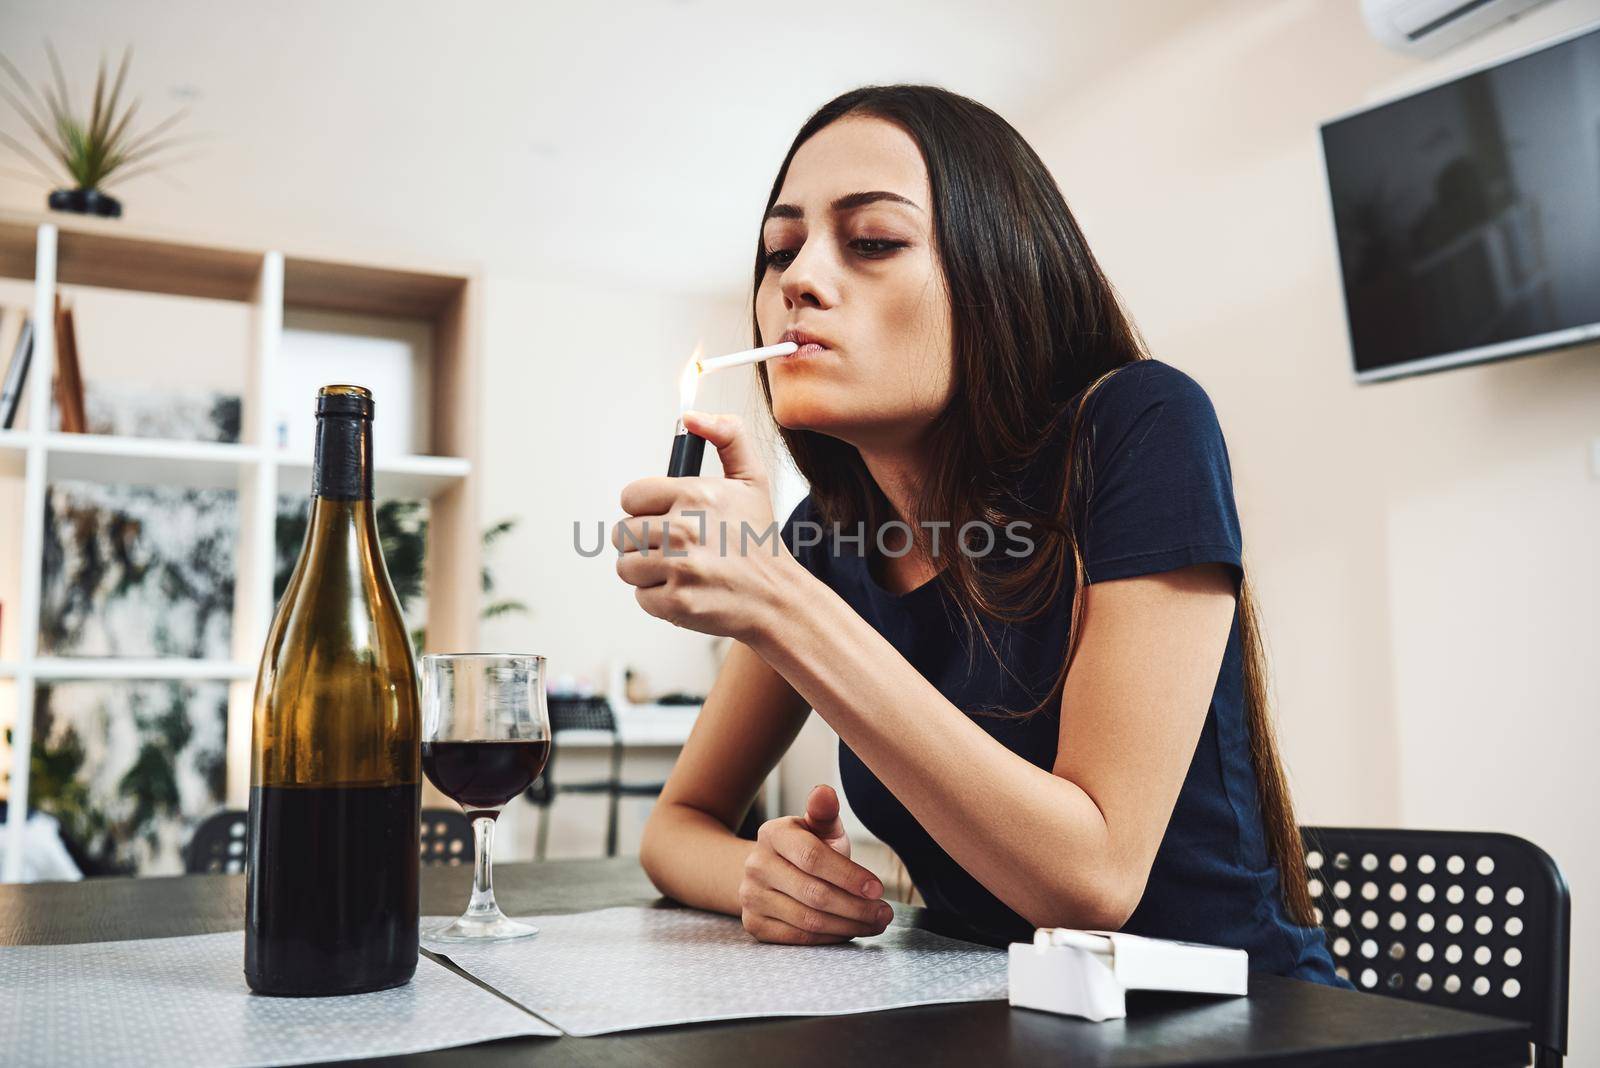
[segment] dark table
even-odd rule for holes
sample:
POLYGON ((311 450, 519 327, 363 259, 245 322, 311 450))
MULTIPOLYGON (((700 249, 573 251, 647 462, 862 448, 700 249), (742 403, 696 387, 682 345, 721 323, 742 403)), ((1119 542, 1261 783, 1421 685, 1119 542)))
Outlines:
MULTIPOLYGON (((1127 1019, 1097 1024, 986 1002, 921 1007, 852 1015, 701 1024, 590 1038, 523 1038, 480 1044, 466 1060, 460 1047, 401 1058, 410 1065, 680 1065, 784 1066, 825 1064, 1124 1065, 1208 1065, 1247 1062, 1253 1065, 1506 1066, 1527 1064, 1529 1049, 1524 1026, 1503 1020, 1270 976, 1253 976, 1246 999, 1215 999, 1176 995, 1130 994, 1127 1019)), ((241 876, 187 876, 175 878, 89 880, 81 883, 0 885, 0 945, 76 943, 243 930, 244 887, 241 876)), ((661 901, 635 861, 622 859, 498 865, 494 875, 501 907, 512 915, 568 912, 620 905, 651 905, 661 901)), ((422 900, 424 914, 452 914, 464 906, 470 887, 470 871, 461 867, 423 869, 422 900)), ((898 905, 896 923, 939 929, 925 911, 898 905)))

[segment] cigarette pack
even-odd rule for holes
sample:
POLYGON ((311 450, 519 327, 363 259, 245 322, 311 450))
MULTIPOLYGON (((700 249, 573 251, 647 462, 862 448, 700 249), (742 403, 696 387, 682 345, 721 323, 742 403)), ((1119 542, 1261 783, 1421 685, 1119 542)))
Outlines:
POLYGON ((1244 950, 1151 938, 1115 932, 1093 932, 1041 929, 1032 943, 1013 943, 1009 948, 1009 1002, 1014 1006, 1082 1017, 1097 1022, 1126 1016, 1125 993, 1134 989, 1240 996, 1247 993, 1248 955, 1244 950))

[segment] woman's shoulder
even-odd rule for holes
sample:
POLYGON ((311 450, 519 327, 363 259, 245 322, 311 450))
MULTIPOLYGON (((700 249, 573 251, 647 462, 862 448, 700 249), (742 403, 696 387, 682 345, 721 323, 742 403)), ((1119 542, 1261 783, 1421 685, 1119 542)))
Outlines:
POLYGON ((816 522, 816 510, 811 494, 807 493, 795 504, 781 528, 786 541, 791 531, 799 524, 811 522, 816 522))
MULTIPOLYGON (((1133 361, 1115 370, 1088 391, 1083 421, 1091 452, 1102 462, 1123 453, 1126 446, 1144 445, 1140 452, 1151 459, 1163 452, 1225 452, 1221 426, 1210 395, 1193 377, 1168 363, 1152 358, 1133 361)), ((1084 392, 1075 401, 1084 404, 1084 392)))
POLYGON ((808 492, 792 509, 780 529, 780 536, 790 553, 801 566, 826 585, 842 594, 861 585, 862 554, 866 544, 866 535, 861 527, 851 530, 831 521, 808 492))
POLYGON ((780 536, 792 555, 810 571, 817 573, 822 562, 819 549, 825 540, 825 531, 810 493, 807 493, 794 507, 780 529, 780 536))
POLYGON ((1177 367, 1155 358, 1130 361, 1109 374, 1090 395, 1088 415, 1097 422, 1121 416, 1134 419, 1155 408, 1169 409, 1215 421, 1215 408, 1207 391, 1192 377, 1177 367))

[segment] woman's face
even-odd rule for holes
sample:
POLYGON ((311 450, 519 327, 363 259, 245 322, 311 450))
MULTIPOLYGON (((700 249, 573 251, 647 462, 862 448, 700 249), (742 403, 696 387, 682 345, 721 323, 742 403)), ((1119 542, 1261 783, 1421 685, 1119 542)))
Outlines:
POLYGON ((762 344, 776 344, 792 331, 819 344, 767 363, 775 419, 782 427, 823 432, 861 447, 901 447, 912 444, 948 403, 953 379, 949 304, 933 239, 930 189, 926 168, 915 141, 897 125, 881 119, 855 116, 835 121, 805 142, 794 155, 779 196, 762 227, 767 266, 755 299, 762 344))

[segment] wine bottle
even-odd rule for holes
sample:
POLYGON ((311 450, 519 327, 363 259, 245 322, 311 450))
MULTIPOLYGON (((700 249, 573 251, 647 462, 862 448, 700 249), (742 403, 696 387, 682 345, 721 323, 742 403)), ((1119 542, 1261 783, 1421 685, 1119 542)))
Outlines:
POLYGON ((362 387, 335 385, 319 390, 310 515, 303 549, 268 634, 255 687, 247 857, 245 968, 248 985, 257 993, 300 996, 348 994, 399 986, 410 980, 417 966, 419 909, 420 699, 411 647, 382 555, 372 500, 372 396, 362 387))

